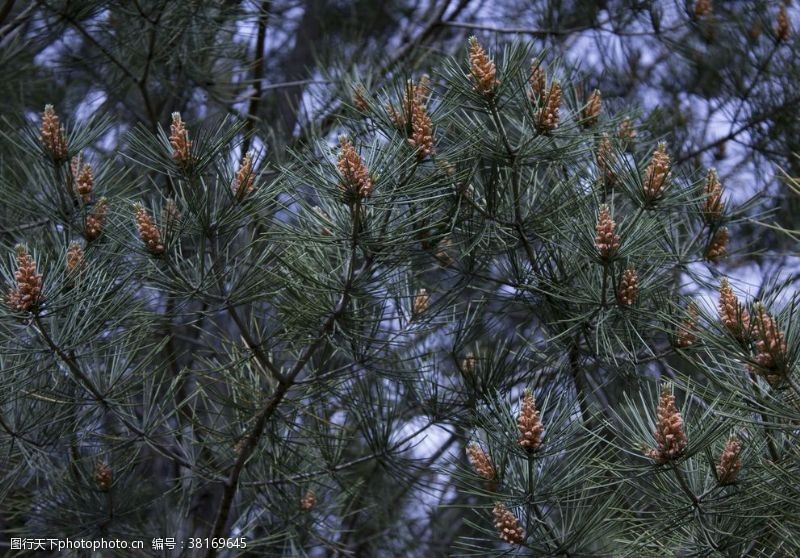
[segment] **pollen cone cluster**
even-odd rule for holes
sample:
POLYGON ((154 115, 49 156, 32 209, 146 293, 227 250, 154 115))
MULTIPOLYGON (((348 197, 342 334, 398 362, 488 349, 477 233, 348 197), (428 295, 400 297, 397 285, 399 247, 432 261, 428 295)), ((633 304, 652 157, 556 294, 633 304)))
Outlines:
POLYGON ((412 312, 412 317, 414 318, 418 317, 422 314, 428 309, 430 296, 425 288, 420 288, 417 292, 414 299, 413 303, 412 312))
POLYGON ((519 444, 529 452, 533 452, 537 450, 541 447, 544 428, 540 418, 540 413, 537 409, 532 391, 527 389, 523 396, 520 413, 517 418, 517 422, 520 433, 518 440, 519 444))
POLYGON ((496 503, 493 509, 494 524, 500 539, 510 544, 519 545, 523 543, 525 538, 524 531, 515 515, 502 503, 496 503))
POLYGON ((583 119, 582 124, 587 127, 593 126, 598 122, 602 107, 602 97, 601 92, 596 88, 592 93, 583 109, 582 114, 583 119))
POLYGON ((632 306, 636 301, 638 294, 638 275, 634 267, 628 267, 623 273, 618 287, 617 298, 618 303, 622 306, 632 306))
POLYGON ((716 466, 717 480, 720 485, 725 485, 732 484, 736 479, 742 467, 741 458, 742 445, 736 438, 732 436, 727 441, 720 458, 719 462, 716 466))
POLYGON ((476 37, 473 36, 469 38, 469 55, 470 73, 475 91, 487 97, 492 97, 499 82, 496 77, 496 67, 494 62, 479 43, 476 37))
POLYGON ((85 219, 84 234, 88 242, 98 238, 102 233, 104 229, 106 217, 108 212, 108 206, 106 198, 101 198, 95 205, 93 209, 87 214, 85 219))
POLYGON ((749 313, 739 301, 734 292, 727 279, 723 278, 720 283, 718 308, 721 322, 730 333, 737 339, 741 341, 747 338, 750 328, 750 320, 749 313))
POLYGON ((532 61, 529 79, 530 91, 529 96, 532 102, 537 103, 543 98, 546 90, 546 72, 539 60, 535 59, 532 61))
POLYGON ((645 455, 658 463, 663 463, 680 457, 688 446, 688 441, 684 431, 683 419, 675 404, 675 398, 665 386, 662 390, 657 410, 656 428, 654 432, 656 448, 646 450, 645 455))
POLYGON ((345 136, 340 136, 340 151, 337 163, 337 167, 342 179, 339 188, 346 196, 354 196, 363 199, 370 196, 374 186, 367 167, 363 160, 356 151, 353 145, 345 136))
POLYGON ((643 187, 644 198, 649 202, 655 201, 660 198, 667 183, 668 177, 670 170, 670 158, 666 150, 666 144, 662 142, 658 146, 651 159, 646 169, 643 187))
POLYGON ((67 160, 67 136, 55 110, 52 105, 45 105, 42 115, 42 123, 39 132, 39 140, 55 162, 59 163, 67 160))
POLYGON ((9 289, 6 295, 5 300, 8 307, 19 312, 25 312, 33 310, 41 300, 43 284, 43 280, 42 275, 37 272, 36 262, 23 246, 19 245, 16 248, 17 258, 17 269, 14 275, 17 285, 9 289))
POLYGON ((637 134, 635 127, 632 121, 629 117, 626 117, 620 124, 617 134, 619 139, 627 142, 631 141, 635 139, 637 134))
POLYGON ((304 495, 301 500, 300 506, 302 510, 306 511, 310 511, 315 507, 316 503, 316 495, 314 491, 309 488, 304 495))
POLYGON ((430 79, 428 75, 423 75, 415 85, 412 80, 408 80, 406 90, 401 101, 401 107, 398 111, 393 104, 389 103, 386 106, 386 110, 389 117, 395 128, 405 133, 410 132, 407 128, 408 121, 406 117, 413 117, 414 107, 423 107, 427 112, 427 104, 430 94, 430 79))
POLYGON ((80 269, 84 259, 84 252, 81 244, 76 241, 72 241, 69 245, 66 256, 66 269, 68 273, 73 273, 80 269))
POLYGON ((362 84, 357 84, 353 90, 352 101, 353 105, 358 111, 363 112, 367 112, 369 109, 369 104, 367 100, 368 94, 366 90, 362 84))
POLYGON ((49 153, 55 162, 60 162, 66 161, 68 156, 67 140, 64 128, 60 123, 59 118, 52 105, 47 104, 42 114, 40 132, 40 140, 43 146, 49 153))
POLYGON ((477 443, 473 442, 467 446, 466 450, 468 457, 468 459, 476 474, 487 480, 494 480, 496 475, 496 471, 490 457, 477 443))
POLYGON ((239 167, 235 174, 232 186, 232 190, 237 201, 243 200, 246 196, 252 192, 254 180, 253 167, 253 153, 249 152, 245 154, 239 167))
POLYGON ((560 121, 560 117, 559 113, 560 109, 562 93, 561 85, 558 81, 554 81, 551 85, 546 95, 542 106, 537 112, 535 117, 537 127, 540 133, 546 134, 554 130, 558 127, 560 121))
POLYGON ((755 344, 755 360, 758 365, 756 372, 764 376, 772 386, 779 385, 786 373, 786 366, 787 344, 783 333, 778 326, 775 320, 767 311, 764 305, 759 303, 757 307, 757 313, 755 317, 755 331, 757 336, 755 344))
POLYGON ((477 365, 478 361, 476 356, 471 352, 469 352, 462 361, 461 366, 461 370, 464 375, 468 377, 474 377, 477 369, 477 365))
POLYGON ((595 246, 601 258, 606 260, 611 258, 616 255, 620 247, 621 237, 615 233, 616 224, 611 215, 609 207, 605 204, 600 207, 596 229, 595 246))
POLYGON ((718 222, 722 216, 724 209, 724 204, 722 200, 722 186, 716 171, 714 168, 709 168, 704 187, 705 199, 705 203, 703 209, 703 217, 706 223, 712 225, 718 222))
POLYGON ((727 248, 730 236, 727 227, 721 227, 716 232, 712 238, 705 252, 705 257, 709 262, 716 263, 718 262, 727 255, 727 248))
POLYGON ((603 134, 601 141, 599 143, 596 156, 598 172, 606 187, 612 187, 616 182, 616 175, 614 169, 615 156, 612 144, 608 134, 603 134))
POLYGON ((103 492, 108 492, 111 488, 113 477, 111 468, 105 462, 98 462, 95 466, 93 476, 99 490, 103 492))
POLYGON ((136 204, 134 207, 136 223, 140 237, 146 248, 152 255, 160 255, 164 253, 165 247, 162 241, 161 234, 152 217, 144 207, 140 204, 136 204))
POLYGON ((694 344, 697 338, 697 330, 698 310, 697 306, 694 302, 690 302, 687 308, 687 316, 678 327, 675 345, 680 348, 685 348, 694 344))
POLYGON ((192 156, 191 151, 192 143, 189 139, 188 132, 179 112, 174 112, 172 115, 172 120, 169 139, 173 150, 172 157, 180 166, 185 167, 190 165, 192 161, 192 156))
POLYGON ((416 149, 418 161, 431 155, 434 151, 433 124, 427 109, 427 101, 430 89, 429 80, 428 76, 424 76, 416 86, 412 85, 408 94, 410 98, 407 103, 408 107, 408 114, 411 120, 411 129, 410 136, 408 140, 409 144, 416 149))
POLYGON ((93 189, 94 182, 93 171, 91 165, 83 162, 81 156, 74 156, 71 162, 71 166, 76 192, 85 204, 91 202, 91 196, 93 189))

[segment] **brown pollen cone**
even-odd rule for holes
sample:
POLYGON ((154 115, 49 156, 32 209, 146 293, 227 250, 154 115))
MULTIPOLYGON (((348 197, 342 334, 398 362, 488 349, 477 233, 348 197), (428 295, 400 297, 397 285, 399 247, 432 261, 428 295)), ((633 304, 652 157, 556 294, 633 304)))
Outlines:
POLYGON ((486 97, 490 97, 494 95, 497 86, 499 82, 496 78, 496 68, 495 64, 478 41, 476 37, 473 36, 469 38, 469 53, 470 75, 473 81, 475 91, 486 97))
POLYGON ((523 543, 525 538, 524 531, 515 515, 502 503, 496 503, 493 509, 494 525, 497 531, 499 538, 510 544, 519 545, 523 543))
POLYGON ((73 273, 80 268, 84 259, 84 252, 81 244, 76 241, 72 241, 69 245, 66 256, 66 268, 68 273, 73 273))
POLYGON ((560 120, 559 112, 561 103, 562 93, 561 85, 558 81, 554 81, 551 85, 548 91, 543 106, 536 112, 536 124, 540 133, 546 134, 554 130, 558 127, 560 120))
POLYGON ((705 222, 710 225, 716 224, 721 219, 724 209, 724 204, 722 200, 722 185, 715 169, 709 168, 704 187, 705 199, 705 203, 703 209, 703 217, 705 222))
POLYGON ((670 158, 666 150, 666 144, 662 142, 658 144, 656 151, 654 152, 646 169, 643 187, 643 191, 646 201, 652 202, 660 198, 667 183, 671 163, 670 158))
POLYGON ((412 307, 412 318, 416 318, 422 314, 428 309, 430 296, 425 288, 420 288, 417 292, 414 299, 412 307))
POLYGON ((618 287, 617 298, 618 303, 622 306, 632 306, 636 301, 638 294, 638 275, 634 267, 628 267, 623 273, 618 287))
POLYGON ((101 198, 95 205, 91 212, 85 216, 84 234, 88 242, 96 239, 101 235, 103 231, 108 210, 108 206, 106 198, 101 198))
POLYGON ((36 263, 23 245, 17 245, 16 250, 17 269, 14 274, 17 285, 9 289, 4 300, 8 307, 19 312, 26 312, 34 310, 42 298, 43 278, 37 271, 36 263))
POLYGON ((740 455, 743 447, 736 437, 731 436, 726 443, 716 468, 717 480, 720 485, 726 485, 734 483, 742 466, 740 455))
POLYGON ((654 433, 657 448, 645 450, 645 455, 658 463, 663 463, 676 459, 682 455, 688 445, 688 441, 683 426, 683 419, 675 404, 675 398, 666 386, 662 390, 657 410, 656 427, 654 433))
POLYGON ((352 101, 353 105, 358 111, 363 112, 367 112, 369 109, 369 104, 367 100, 368 94, 366 90, 362 84, 357 84, 353 90, 352 101))
POLYGON ((617 134, 620 140, 628 142, 633 140, 637 137, 637 132, 631 118, 627 117, 620 123, 617 134))
POLYGON ((772 387, 778 386, 787 374, 787 345, 784 334, 780 329, 776 321, 767 311, 763 304, 758 303, 755 324, 756 339, 755 346, 755 360, 758 366, 755 372, 764 376, 772 387))
POLYGON ((621 241, 620 236, 615 233, 616 224, 611 215, 608 205, 602 205, 599 210, 598 219, 596 226, 595 246, 601 258, 607 260, 615 256, 619 250, 621 241))
POLYGON ((477 443, 473 442, 468 445, 466 450, 470 464, 471 464, 476 474, 487 480, 491 481, 495 480, 496 475, 496 471, 490 457, 477 443))
POLYGON ((532 62, 529 78, 530 91, 529 95, 531 102, 538 103, 543 97, 546 90, 546 72, 539 60, 534 59, 532 62))
POLYGON ((409 144, 417 150, 417 159, 421 160, 431 155, 434 151, 433 128, 432 121, 424 105, 417 101, 413 101, 410 115, 412 125, 411 136, 408 140, 409 144))
POLYGON ((615 156, 612 144, 608 134, 603 134, 602 138, 598 146, 596 157, 598 172, 606 187, 611 187, 616 183, 617 179, 614 169, 615 156))
POLYGON ((602 108, 602 95, 599 89, 594 89, 582 111, 582 126, 589 127, 597 124, 602 108))
POLYGON ((315 507, 316 503, 316 495, 314 491, 310 489, 308 489, 302 498, 300 504, 301 509, 304 511, 310 511, 315 507))
POLYGON ((537 450, 541 447, 544 428, 540 418, 540 412, 537 410, 533 394, 530 389, 526 389, 523 396, 520 412, 517 418, 517 423, 520 434, 518 442, 526 451, 533 452, 537 450))
POLYGON ((56 162, 62 162, 67 160, 68 154, 67 141, 65 131, 52 105, 47 104, 41 117, 40 140, 42 144, 56 162))
POLYGON ((141 204, 135 204, 134 208, 135 214, 135 218, 140 238, 149 252, 153 255, 160 255, 164 253, 165 247, 162 241, 161 234, 152 217, 141 204))
POLYGON ((76 162, 76 156, 73 160, 74 165, 73 165, 75 185, 75 189, 77 193, 85 204, 91 202, 91 196, 93 189, 93 173, 91 165, 87 164, 81 164, 79 160, 76 162))
POLYGON ((179 112, 173 112, 169 140, 173 150, 172 157, 180 166, 185 167, 190 165, 192 161, 192 156, 191 151, 192 143, 189 139, 188 132, 179 112))
POLYGON ((727 279, 723 278, 720 283, 718 309, 721 322, 730 333, 738 340, 742 341, 746 339, 749 334, 750 326, 750 317, 748 312, 739 301, 734 292, 727 279))
POLYGON ((705 252, 705 259, 712 263, 717 263, 727 255, 727 248, 730 236, 729 232, 727 227, 721 227, 716 232, 712 238, 705 252))
POLYGON ((675 341, 675 346, 681 348, 686 348, 694 344, 697 339, 697 322, 699 313, 697 306, 694 302, 690 302, 687 308, 687 316, 678 327, 677 333, 675 341))
POLYGON ((338 157, 337 166, 339 172, 342 178, 342 181, 339 186, 343 193, 347 195, 353 195, 362 199, 369 197, 373 190, 374 185, 366 164, 356 151, 353 145, 345 136, 340 136, 340 152, 338 157))
POLYGON ((239 167, 235 174, 232 186, 232 190, 237 201, 243 200, 247 195, 251 193, 254 187, 253 158, 253 153, 249 152, 245 154, 239 167))
POLYGON ((105 462, 98 462, 95 466, 93 476, 99 490, 103 492, 108 492, 111 488, 113 477, 111 468, 105 462))

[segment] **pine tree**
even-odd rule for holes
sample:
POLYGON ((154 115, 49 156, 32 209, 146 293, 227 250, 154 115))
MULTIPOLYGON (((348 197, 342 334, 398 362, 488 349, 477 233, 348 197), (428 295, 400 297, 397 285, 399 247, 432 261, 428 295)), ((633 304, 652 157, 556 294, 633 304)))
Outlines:
MULTIPOLYGON (((435 3, 417 27, 424 41, 439 33, 451 54, 400 49, 389 65, 371 60, 362 69, 328 65, 324 91, 304 82, 312 107, 300 113, 262 88, 268 20, 290 28, 282 3, 201 3, 137 3, 45 2, 0 13, 1 58, 31 48, 12 40, 37 18, 83 37, 75 71, 88 72, 94 56, 119 79, 98 107, 78 106, 83 86, 58 85, 71 94, 25 111, 27 101, 12 94, 2 125, 2 303, 0 307, 0 446, 3 450, 0 528, 9 537, 143 540, 174 537, 188 555, 521 556, 790 556, 799 554, 798 323, 792 277, 766 278, 757 293, 740 278, 744 268, 789 245, 798 234, 761 194, 745 200, 729 185, 738 175, 702 163, 711 146, 690 147, 698 128, 647 116, 579 68, 532 43, 459 36, 463 6, 435 3), (236 90, 239 69, 261 73, 248 78, 255 91, 246 106, 219 98, 236 90), (257 57, 232 39, 238 22, 254 25, 257 57), (756 253, 754 231, 769 231, 763 254, 756 253), (192 84, 215 97, 192 102, 192 84)), ((732 33, 747 23, 720 3, 698 2, 665 16, 663 1, 608 12, 621 26, 599 23, 591 2, 558 11, 545 1, 533 11, 550 9, 547 41, 578 30, 641 37, 661 49, 686 36, 680 56, 701 44, 716 56, 762 55, 761 40, 732 33), (648 32, 630 30, 646 20, 648 32)), ((781 120, 789 98, 763 100, 782 77, 767 63, 755 76, 740 109, 772 131, 798 128, 781 120)), ((761 10, 772 58, 796 52, 791 8, 773 2, 761 10)), ((791 143, 776 135, 767 146, 754 124, 750 160, 783 164, 791 143)), ((296 37, 322 40, 322 18, 312 25, 309 1, 296 37)), ((280 63, 282 72, 306 55, 301 45, 280 63)), ((734 100, 740 88, 695 93, 734 100)), ((7 67, 25 73, 35 61, 27 55, 7 67)), ((789 166, 784 179, 790 193, 799 189, 789 166)), ((341 30, 340 44, 352 49, 357 40, 341 30)), ((377 27, 362 40, 381 41, 377 27)))

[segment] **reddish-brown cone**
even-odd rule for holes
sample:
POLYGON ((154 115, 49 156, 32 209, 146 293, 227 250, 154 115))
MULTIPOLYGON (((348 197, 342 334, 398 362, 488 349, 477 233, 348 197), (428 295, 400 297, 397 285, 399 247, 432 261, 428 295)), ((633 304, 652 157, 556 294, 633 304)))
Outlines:
POLYGON ((234 197, 237 201, 242 201, 247 195, 251 193, 254 187, 253 156, 252 151, 245 154, 239 167, 235 174, 232 186, 234 197))
POLYGON ((742 467, 741 458, 742 445, 735 436, 731 436, 726 443, 716 468, 717 480, 720 485, 726 485, 734 483, 742 467))
POLYGON ((620 236, 615 233, 616 224, 611 215, 608 205, 602 205, 599 210, 598 219, 596 226, 595 246, 601 258, 605 260, 613 258, 619 250, 621 241, 620 236))
POLYGON ((656 448, 645 450, 645 455, 658 463, 663 463, 676 459, 682 455, 688 445, 688 441, 685 433, 683 419, 675 404, 675 398, 666 386, 662 390, 657 410, 656 427, 654 433, 656 448))
POLYGON ((87 241, 92 241, 98 238, 102 233, 104 229, 106 217, 108 212, 108 206, 106 198, 101 198, 95 205, 91 212, 86 215, 84 229, 84 235, 87 241))
POLYGON ((681 348, 686 348, 694 344, 697 338, 697 322, 699 313, 697 306, 694 302, 690 302, 687 308, 687 316, 678 327, 675 342, 675 346, 681 348))
POLYGON ((339 188, 347 196, 353 196, 363 199, 371 195, 374 185, 368 169, 364 161, 359 155, 350 141, 344 136, 340 136, 340 151, 337 163, 337 167, 342 179, 339 188))
POLYGON ((486 97, 490 97, 494 95, 497 86, 499 82, 496 77, 496 66, 484 49, 479 43, 476 37, 473 36, 469 38, 469 53, 470 75, 475 91, 486 97))
POLYGON ((724 209, 724 203, 722 200, 722 185, 715 169, 709 168, 704 187, 705 201, 702 212, 704 220, 707 224, 712 225, 718 223, 722 216, 724 209))
POLYGON ((730 236, 727 227, 720 227, 716 232, 712 238, 705 252, 705 259, 713 263, 717 263, 727 255, 727 248, 730 236))
POLYGON ((658 146, 656 150, 653 154, 647 168, 646 168, 643 186, 643 193, 646 201, 650 203, 659 199, 662 195, 667 183, 671 165, 670 158, 666 150, 666 144, 662 142, 658 146))
POLYGON ((8 307, 15 311, 26 312, 34 310, 42 298, 43 278, 37 271, 36 263, 23 245, 17 245, 16 250, 17 269, 14 275, 16 282, 16 286, 9 289, 4 300, 8 307))
POLYGON ((617 301, 622 306, 632 306, 636 301, 638 294, 638 275, 634 267, 628 267, 623 273, 617 291, 617 301))
POLYGON ((517 423, 520 434, 518 440, 519 444, 529 452, 533 452, 537 450, 541 447, 544 428, 540 418, 540 412, 537 410, 532 390, 526 389, 522 399, 521 408, 517 419, 517 423))
POLYGON ((466 450, 470 464, 471 464, 476 474, 487 480, 494 480, 496 476, 496 471, 490 457, 478 444, 473 442, 468 445, 466 450))
POLYGON ((140 204, 135 204, 134 208, 136 221, 139 235, 147 250, 153 255, 160 255, 164 253, 165 247, 162 241, 161 234, 152 217, 144 207, 140 204))
POLYGON ((582 125, 587 127, 594 126, 598 122, 602 107, 602 95, 599 89, 594 89, 582 111, 582 125))
POLYGON ((720 295, 718 305, 720 320, 727 330, 738 340, 743 341, 749 336, 750 326, 750 317, 748 312, 739 301, 726 278, 721 278, 719 291, 720 295))
POLYGON ((84 252, 80 242, 74 241, 69 244, 66 256, 66 269, 68 273, 75 273, 81 266, 84 259, 84 252))
POLYGON ((494 521, 494 525, 497 531, 499 538, 510 544, 519 545, 523 543, 525 539, 525 535, 524 531, 515 515, 502 503, 496 503, 493 509, 494 521))
POLYGON ((108 464, 101 462, 97 462, 95 466, 93 476, 98 489, 103 492, 108 492, 111 488, 113 477, 112 471, 108 464))
POLYGON ((540 133, 546 134, 554 130, 558 127, 560 121, 560 117, 559 113, 561 104, 562 90, 559 81, 554 81, 551 85, 547 93, 542 106, 536 113, 536 125, 540 133))
POLYGON ((315 507, 316 503, 316 495, 314 491, 309 488, 304 495, 301 500, 300 506, 303 511, 310 511, 315 507))
POLYGON ((189 139, 188 132, 179 112, 174 112, 172 115, 172 121, 170 129, 170 135, 169 140, 173 150, 172 157, 179 166, 186 167, 192 163, 193 159, 191 151, 192 143, 189 139))
POLYGON ((45 149, 56 162, 62 162, 67 160, 68 154, 67 140, 64 128, 60 123, 59 118, 52 105, 47 104, 42 114, 40 132, 40 141, 45 149))

